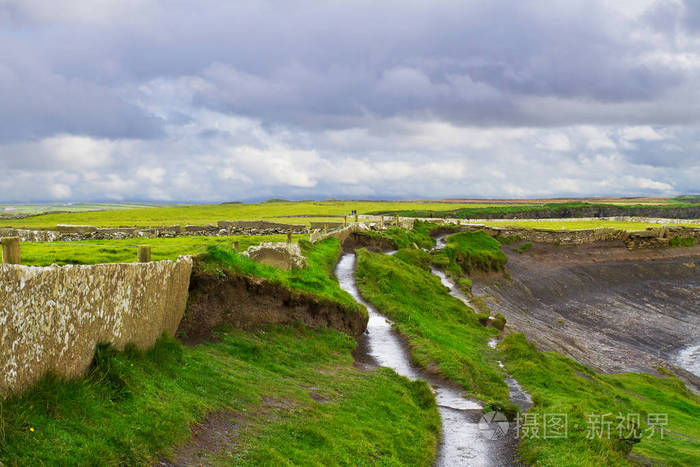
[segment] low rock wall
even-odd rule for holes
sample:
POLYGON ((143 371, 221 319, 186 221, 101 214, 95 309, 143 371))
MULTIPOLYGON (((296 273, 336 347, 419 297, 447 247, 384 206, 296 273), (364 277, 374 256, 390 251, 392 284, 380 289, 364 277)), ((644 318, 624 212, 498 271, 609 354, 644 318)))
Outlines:
POLYGON ((165 330, 173 336, 182 318, 187 301, 192 264, 192 257, 182 257, 175 261, 164 261, 145 263, 126 263, 68 266, 35 267, 16 265, 0 265, 0 400, 12 392, 24 391, 49 371, 70 378, 82 375, 92 361, 96 343, 110 343, 121 349, 129 342, 144 350, 152 346, 165 330))
POLYGON ((540 229, 509 227, 495 227, 476 224, 464 224, 464 228, 471 230, 481 230, 494 237, 519 237, 524 241, 570 245, 590 243, 601 241, 622 241, 629 249, 640 248, 658 248, 668 246, 672 238, 693 238, 700 242, 700 229, 676 225, 657 228, 651 228, 641 231, 627 231, 609 228, 593 229, 540 229))
POLYGON ((80 226, 60 225, 51 230, 38 230, 7 228, 0 228, 0 237, 19 237, 24 242, 43 242, 66 241, 95 240, 115 240, 131 238, 170 238, 184 236, 219 236, 242 235, 265 235, 286 234, 290 229, 294 233, 306 233, 310 230, 305 225, 276 223, 263 221, 219 221, 217 225, 186 225, 184 228, 180 226, 164 226, 153 228, 99 228, 92 226, 80 226))

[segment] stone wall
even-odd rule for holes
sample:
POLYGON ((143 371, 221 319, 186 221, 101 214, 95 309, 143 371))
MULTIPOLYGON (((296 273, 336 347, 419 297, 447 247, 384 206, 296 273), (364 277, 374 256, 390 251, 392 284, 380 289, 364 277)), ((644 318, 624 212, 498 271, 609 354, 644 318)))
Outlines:
POLYGON ((324 240, 328 238, 337 238, 342 245, 344 242, 353 232, 370 230, 370 226, 363 223, 354 223, 347 226, 327 233, 324 233, 319 230, 312 231, 309 239, 312 243, 324 240))
POLYGON ((192 266, 192 257, 182 257, 175 261, 165 261, 145 263, 101 264, 89 266, 35 267, 16 265, 0 265, 0 399, 9 393, 27 389, 47 372, 52 371, 69 378, 80 376, 90 365, 97 343, 111 343, 120 348, 131 342, 141 349, 151 347, 164 331, 174 335, 185 309, 192 266))
POLYGON ((38 230, 7 228, 0 228, 0 237, 20 237, 23 242, 44 242, 90 240, 113 240, 131 238, 169 238, 183 236, 219 236, 242 235, 262 235, 285 234, 291 229, 294 233, 306 233, 310 230, 305 225, 293 224, 286 224, 263 221, 219 221, 217 225, 186 225, 184 228, 178 225, 174 226, 163 226, 152 228, 99 228, 92 226, 59 225, 55 228, 50 230, 38 230))
POLYGON ((345 222, 337 222, 333 221, 329 222, 321 222, 311 221, 310 224, 310 230, 323 230, 327 227, 328 230, 332 230, 341 228, 346 227, 345 222))
POLYGON ((481 230, 494 237, 519 237, 524 241, 547 243, 553 243, 565 245, 592 243, 598 241, 622 241, 629 248, 658 248, 668 246, 671 239, 675 237, 684 238, 693 238, 700 241, 700 229, 687 227, 678 225, 674 226, 665 226, 658 228, 649 228, 643 231, 626 231, 609 228, 591 229, 540 229, 509 227, 494 227, 477 224, 462 224, 468 230, 481 230))

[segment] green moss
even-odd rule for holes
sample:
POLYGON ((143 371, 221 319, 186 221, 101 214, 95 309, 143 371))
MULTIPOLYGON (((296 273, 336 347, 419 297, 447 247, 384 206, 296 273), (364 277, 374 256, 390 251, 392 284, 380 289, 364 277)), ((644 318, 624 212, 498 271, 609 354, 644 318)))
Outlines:
POLYGON ((523 239, 518 235, 514 235, 516 236, 503 236, 495 237, 496 239, 499 243, 508 245, 512 243, 516 243, 521 241, 523 239))
POLYGON ((694 238, 683 238, 676 236, 674 238, 670 239, 669 244, 672 247, 690 247, 695 245, 696 243, 696 239, 694 238))
POLYGON ((516 250, 519 254, 523 254, 524 252, 528 250, 532 247, 532 243, 530 242, 526 242, 516 248, 516 250))
POLYGON ((501 313, 497 313, 491 321, 491 325, 497 329, 502 331, 504 328, 506 323, 506 319, 501 313))
POLYGON ((471 295, 472 289, 472 284, 473 286, 471 279, 464 277, 457 279, 457 285, 460 289, 461 290, 468 295, 471 295))
POLYGON ((491 316, 487 313, 477 313, 476 315, 477 319, 481 325, 486 326, 489 324, 489 318, 491 316))

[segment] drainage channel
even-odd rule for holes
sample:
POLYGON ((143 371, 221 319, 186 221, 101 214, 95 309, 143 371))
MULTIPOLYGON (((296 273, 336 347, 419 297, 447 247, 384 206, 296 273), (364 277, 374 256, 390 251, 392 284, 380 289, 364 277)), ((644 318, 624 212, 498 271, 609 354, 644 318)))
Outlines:
MULTIPOLYGON (((378 312, 361 297, 354 278, 354 271, 356 258, 353 252, 342 255, 335 272, 341 287, 367 308, 369 315, 367 331, 361 338, 358 346, 357 357, 361 362, 389 367, 399 374, 414 380, 426 380, 434 391, 442 422, 442 439, 436 466, 490 466, 517 465, 516 454, 517 442, 513 428, 508 429, 506 422, 484 418, 483 407, 477 402, 464 398, 462 389, 429 375, 412 364, 407 346, 393 328, 390 320, 378 312)), ((508 383, 511 390, 511 399, 516 403, 514 389, 524 392, 515 381, 515 387, 508 383)), ((450 287, 451 292, 460 293, 454 287, 450 287)))

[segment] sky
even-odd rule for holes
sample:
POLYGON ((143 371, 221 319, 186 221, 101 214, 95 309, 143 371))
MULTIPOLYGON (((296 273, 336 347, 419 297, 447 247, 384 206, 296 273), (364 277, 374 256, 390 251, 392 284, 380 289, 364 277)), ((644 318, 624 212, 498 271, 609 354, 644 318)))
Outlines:
POLYGON ((224 2, 207 0, 0 0, 0 202, 125 201, 195 202, 250 201, 272 198, 303 199, 375 199, 504 198, 581 196, 667 196, 700 192, 700 0, 605 0, 371 1, 297 0, 224 2))

